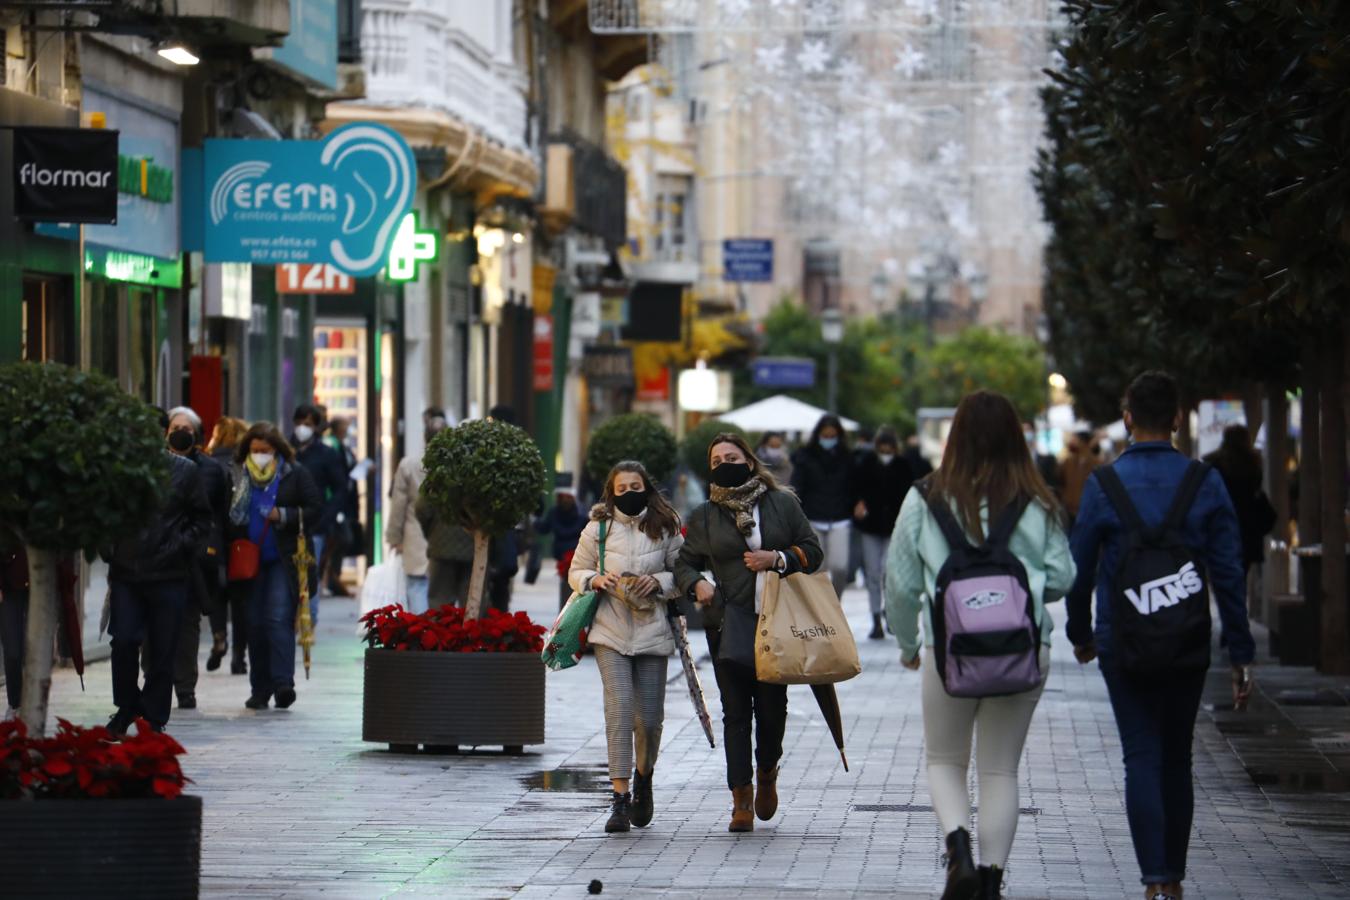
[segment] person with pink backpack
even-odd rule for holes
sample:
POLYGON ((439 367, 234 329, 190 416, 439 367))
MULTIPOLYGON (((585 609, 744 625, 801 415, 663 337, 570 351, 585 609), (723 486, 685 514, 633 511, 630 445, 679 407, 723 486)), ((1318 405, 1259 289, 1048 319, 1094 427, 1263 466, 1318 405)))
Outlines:
POLYGON ((1044 604, 1061 599, 1072 585, 1076 571, 1058 504, 1031 458, 1014 405, 1001 394, 981 390, 966 396, 958 406, 940 467, 908 492, 887 553, 886 611, 901 650, 901 663, 910 670, 922 669, 921 691, 929 789, 947 847, 947 880, 942 900, 998 900, 1019 812, 1017 774, 1026 735, 1048 673, 1051 621, 1044 604), (976 866, 969 829, 971 801, 966 784, 974 737, 979 795, 978 843, 981 866, 976 866), (924 621, 922 653, 917 625, 921 614, 924 621))

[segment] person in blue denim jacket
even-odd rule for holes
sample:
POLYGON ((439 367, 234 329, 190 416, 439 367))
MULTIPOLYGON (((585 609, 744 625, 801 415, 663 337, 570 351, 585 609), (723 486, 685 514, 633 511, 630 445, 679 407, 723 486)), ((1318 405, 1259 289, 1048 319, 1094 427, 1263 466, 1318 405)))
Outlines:
MULTIPOLYGON (((1121 737, 1126 773, 1126 809, 1147 900, 1180 900, 1193 814, 1192 757, 1193 730, 1205 681, 1205 672, 1181 673, 1158 686, 1127 679, 1114 661, 1111 603, 1126 530, 1094 473, 1087 483, 1070 543, 1079 574, 1067 598, 1067 631, 1080 664, 1098 657, 1121 737), (1096 584, 1096 621, 1094 630, 1091 601, 1096 584)), ((1243 705, 1251 689, 1249 666, 1256 652, 1246 613, 1246 590, 1239 529, 1235 511, 1218 471, 1208 471, 1182 526, 1186 542, 1205 565, 1233 669, 1234 705, 1243 705)), ((1191 460, 1172 447, 1171 436, 1179 427, 1181 414, 1176 382, 1164 372, 1145 372, 1132 382, 1125 395, 1125 419, 1133 443, 1113 465, 1143 522, 1153 527, 1164 519, 1191 460)))

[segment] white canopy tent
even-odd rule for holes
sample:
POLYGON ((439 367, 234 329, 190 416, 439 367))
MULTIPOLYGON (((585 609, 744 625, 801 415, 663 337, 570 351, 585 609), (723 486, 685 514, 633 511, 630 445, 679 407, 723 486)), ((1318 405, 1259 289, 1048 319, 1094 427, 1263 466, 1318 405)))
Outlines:
MULTIPOLYGON (((715 417, 719 420, 733 424, 748 432, 780 431, 791 434, 810 433, 826 411, 787 395, 777 395, 715 417)), ((860 423, 847 418, 839 417, 846 431, 857 431, 860 423)))

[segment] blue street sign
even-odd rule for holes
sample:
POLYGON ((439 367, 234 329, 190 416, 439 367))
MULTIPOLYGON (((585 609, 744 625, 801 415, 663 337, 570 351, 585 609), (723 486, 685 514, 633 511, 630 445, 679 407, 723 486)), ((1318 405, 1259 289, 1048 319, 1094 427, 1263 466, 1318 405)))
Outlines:
POLYGON ((336 0, 290 0, 291 24, 290 31, 281 47, 271 50, 270 59, 319 86, 331 90, 337 87, 338 74, 337 55, 338 33, 336 0))
POLYGON ((386 264, 389 249, 404 216, 411 210, 416 184, 416 162, 405 140, 392 129, 372 123, 358 123, 339 128, 322 141, 206 140, 201 155, 201 182, 187 171, 194 155, 184 153, 185 186, 192 185, 192 195, 184 194, 184 250, 202 249, 206 262, 247 262, 257 264, 328 263, 353 276, 371 276, 386 264), (200 249, 189 242, 201 239, 200 249))
POLYGON ((773 280, 773 241, 769 239, 725 239, 723 245, 724 282, 769 282, 773 280))
POLYGON ((755 360, 752 367, 754 385, 758 387, 793 389, 809 389, 815 387, 815 361, 810 359, 761 357, 755 360))

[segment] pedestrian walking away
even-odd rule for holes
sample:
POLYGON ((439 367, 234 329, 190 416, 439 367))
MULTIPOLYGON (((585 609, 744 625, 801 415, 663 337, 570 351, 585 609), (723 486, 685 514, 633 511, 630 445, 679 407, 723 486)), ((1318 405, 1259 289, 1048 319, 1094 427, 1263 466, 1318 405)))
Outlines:
POLYGON ((337 454, 347 478, 344 484, 344 498, 324 546, 324 557, 318 561, 320 576, 329 594, 340 597, 352 597, 351 593, 340 580, 345 557, 365 555, 365 530, 360 518, 360 500, 358 482, 361 473, 355 453, 350 445, 350 419, 344 416, 335 416, 329 424, 329 431, 324 443, 337 454))
MULTIPOLYGON (((226 653, 231 654, 231 675, 242 675, 247 673, 247 615, 248 595, 247 584, 226 581, 218 596, 218 602, 208 611, 213 640, 206 664, 207 671, 217 671, 226 653), (232 631, 233 643, 229 640, 232 631)), ((233 417, 223 416, 216 421, 206 452, 223 467, 232 496, 236 449, 248 429, 248 423, 233 417)), ((228 503, 227 499, 226 526, 228 531, 228 503)))
POLYGON ((157 730, 163 730, 170 718, 176 654, 190 590, 190 580, 210 533, 212 514, 200 468, 196 464, 165 449, 170 477, 166 500, 149 524, 137 533, 123 537, 104 557, 110 563, 109 582, 112 689, 116 710, 107 727, 115 733, 124 733, 136 718, 143 717, 157 730), (139 682, 139 660, 142 643, 147 645, 148 658, 143 688, 139 682))
POLYGON ((1048 674, 1051 621, 1044 604, 1061 599, 1073 582, 1075 571, 1057 502, 1034 465, 1012 403, 1001 394, 979 390, 960 401, 939 469, 907 493, 888 553, 887 606, 905 669, 921 669, 921 695, 929 790, 947 847, 947 873, 943 900, 998 899, 1019 815, 1018 767, 1028 729, 1048 674), (979 812, 977 868, 970 833, 971 800, 967 786, 973 738, 975 746, 979 812), (916 623, 923 617, 923 653, 916 623))
MULTIPOLYGON (((421 457, 410 455, 401 460, 396 470, 390 492, 390 502, 386 518, 384 539, 401 560, 407 581, 407 594, 406 607, 410 612, 420 613, 428 610, 428 554, 427 539, 415 514, 416 503, 425 472, 421 457)), ((437 407, 431 407, 423 413, 425 443, 429 444, 436 435, 448 425, 444 411, 437 407)))
POLYGON ((575 551, 581 535, 588 523, 588 517, 580 510, 576 494, 569 488, 559 488, 555 493, 555 501, 553 507, 535 522, 535 530, 540 534, 550 534, 553 538, 553 554, 557 562, 559 578, 559 610, 564 606, 572 591, 569 581, 569 573, 575 551))
POLYGON ((855 489, 859 491, 859 503, 855 505, 855 510, 849 538, 849 554, 846 577, 849 585, 855 584, 859 575, 864 572, 864 557, 862 533, 856 525, 861 513, 861 488, 857 481, 859 471, 862 465, 874 456, 876 430, 870 426, 864 425, 858 429, 856 441, 851 452, 851 469, 855 482, 855 489))
POLYGON ((754 658, 754 637, 766 579, 771 570, 783 576, 817 571, 824 559, 820 543, 795 497, 778 483, 740 435, 725 433, 714 436, 708 450, 712 498, 693 512, 687 524, 686 540, 674 567, 680 595, 690 596, 703 612, 706 634, 723 707, 723 742, 733 806, 729 832, 752 832, 755 817, 769 821, 778 807, 777 783, 787 716, 787 686, 757 681, 754 658), (705 579, 704 571, 711 571, 716 583, 705 579))
POLYGON ((855 528, 862 542, 863 564, 872 621, 871 639, 884 639, 883 618, 883 591, 887 554, 895 524, 905 498, 914 480, 908 465, 899 455, 899 442, 894 430, 883 426, 875 433, 874 450, 863 457, 857 468, 856 477, 860 499, 855 514, 855 528))
MULTIPOLYGON (((335 529, 339 516, 346 505, 349 479, 341 456, 319 438, 325 421, 323 413, 315 406, 304 404, 295 409, 293 417, 293 430, 291 442, 294 463, 307 470, 319 492, 321 505, 315 517, 306 517, 306 536, 310 551, 316 560, 323 560, 330 533, 335 529)), ((315 625, 318 625, 319 599, 322 592, 319 582, 315 579, 311 599, 311 614, 315 625)))
POLYGON ((611 815, 605 826, 606 833, 629 832, 630 826, 647 827, 654 815, 653 778, 661 741, 668 657, 675 649, 665 604, 676 595, 673 567, 683 541, 679 517, 639 461, 623 461, 614 466, 603 485, 600 502, 591 510, 589 522, 581 534, 569 569, 569 582, 577 593, 598 592, 599 600, 589 638, 602 677, 609 771, 613 791, 611 815), (601 527, 604 531, 604 567, 600 569, 601 527))
MULTIPOLYGON (((289 708, 297 699, 294 676, 296 640, 295 618, 300 596, 295 557, 302 520, 308 540, 311 524, 320 520, 324 501, 309 471, 297 463, 295 452, 272 423, 254 423, 238 446, 229 521, 231 543, 245 540, 257 547, 258 568, 249 581, 249 673, 251 694, 245 705, 252 710, 266 709, 274 697, 277 708, 289 708)), ((309 566, 308 584, 317 585, 317 565, 309 566)))
POLYGON ((1234 708, 1243 709, 1252 688, 1250 668, 1255 648, 1248 621, 1239 522, 1219 472, 1174 450, 1170 439, 1182 422, 1178 387, 1172 377, 1157 371, 1140 374, 1126 390, 1124 419, 1133 442, 1115 463, 1097 470, 1086 484, 1071 541, 1079 575, 1068 597, 1067 631, 1080 664, 1098 659, 1120 735, 1124 761, 1127 818, 1147 900, 1181 900, 1193 816, 1192 747, 1194 728, 1211 655, 1210 591, 1217 606, 1231 664, 1234 708), (1095 584, 1095 627, 1092 604, 1095 584))
POLYGON ((1225 427, 1220 448, 1203 460, 1217 470, 1227 490, 1238 521, 1244 568, 1244 572, 1263 559, 1263 540, 1274 528, 1278 515, 1262 487, 1263 475, 1263 461, 1260 453, 1252 447, 1250 432, 1245 425, 1236 424, 1225 427))
POLYGON ((1099 462, 1092 449, 1092 433, 1085 430, 1076 433, 1069 438, 1067 445, 1067 457, 1060 463, 1058 474, 1060 496, 1071 526, 1079 513, 1083 493, 1088 479, 1099 462))
POLYGON ((858 496, 851 456, 840 419, 833 415, 824 415, 818 422, 808 443, 799 449, 793 460, 792 486, 800 500, 800 505, 816 534, 824 555, 825 563, 837 594, 842 597, 849 582, 849 561, 851 526, 857 508, 858 496))

